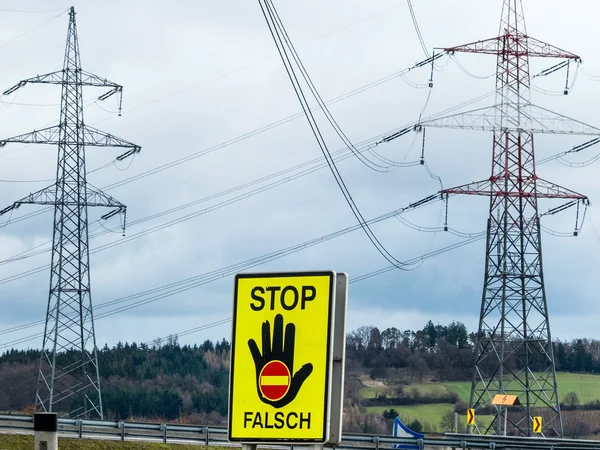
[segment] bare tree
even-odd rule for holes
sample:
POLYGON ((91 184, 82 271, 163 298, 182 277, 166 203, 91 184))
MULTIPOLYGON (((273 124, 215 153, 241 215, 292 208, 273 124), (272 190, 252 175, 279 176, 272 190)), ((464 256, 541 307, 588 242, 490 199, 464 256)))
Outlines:
POLYGON ((567 405, 573 409, 575 409, 576 406, 580 404, 580 400, 575 392, 570 392, 565 395, 563 402, 567 405))

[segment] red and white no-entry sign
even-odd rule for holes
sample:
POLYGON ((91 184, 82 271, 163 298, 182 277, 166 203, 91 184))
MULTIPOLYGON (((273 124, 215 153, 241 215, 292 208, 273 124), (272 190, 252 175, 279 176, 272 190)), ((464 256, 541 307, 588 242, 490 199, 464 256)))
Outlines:
POLYGON ((285 396, 290 386, 290 372, 286 365, 280 361, 275 360, 266 364, 262 370, 260 376, 260 389, 264 397, 272 401, 279 400, 285 396))

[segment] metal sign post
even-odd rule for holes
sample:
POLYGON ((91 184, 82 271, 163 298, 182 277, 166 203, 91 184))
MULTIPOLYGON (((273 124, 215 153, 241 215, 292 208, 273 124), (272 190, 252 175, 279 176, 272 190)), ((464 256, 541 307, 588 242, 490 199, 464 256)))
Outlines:
POLYGON ((509 406, 517 406, 521 405, 519 398, 515 395, 501 394, 496 394, 493 399, 491 404, 499 407, 499 411, 504 408, 504 424, 503 436, 507 436, 507 431, 509 406))

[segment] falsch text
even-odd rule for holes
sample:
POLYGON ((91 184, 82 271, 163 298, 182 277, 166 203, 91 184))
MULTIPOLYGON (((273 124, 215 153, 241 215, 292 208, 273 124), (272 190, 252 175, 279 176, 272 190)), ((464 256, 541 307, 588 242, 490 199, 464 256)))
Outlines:
POLYGON ((272 416, 267 412, 244 412, 244 428, 285 429, 310 429, 311 413, 304 413, 290 412, 286 414, 280 411, 277 411, 272 416))

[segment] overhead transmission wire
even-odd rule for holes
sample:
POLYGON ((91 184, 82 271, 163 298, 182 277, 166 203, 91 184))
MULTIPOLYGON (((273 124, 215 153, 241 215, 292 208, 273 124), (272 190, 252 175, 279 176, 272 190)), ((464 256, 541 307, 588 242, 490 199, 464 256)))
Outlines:
POLYGON ((579 162, 574 162, 568 161, 561 157, 561 158, 557 159, 558 162, 563 165, 567 167, 574 168, 579 168, 586 167, 594 163, 600 159, 600 153, 595 156, 585 161, 579 162))
MULTIPOLYGON (((338 136, 347 147, 351 149, 356 157, 365 165, 371 169, 381 173, 387 171, 392 167, 396 166, 397 162, 390 160, 388 165, 383 166, 368 159, 362 153, 357 151, 353 144, 341 128, 338 123, 329 110, 312 81, 297 53, 279 17, 275 11, 276 22, 280 28, 292 54, 294 60, 298 66, 304 79, 307 83, 320 108, 338 136)), ((310 105, 306 101, 306 108, 310 109, 310 105)))
MULTIPOLYGON (((169 227, 173 225, 224 207, 305 176, 306 176, 328 166, 320 157, 298 165, 282 170, 205 197, 183 204, 128 222, 129 227, 160 217, 233 193, 278 177, 285 177, 268 184, 226 200, 199 211, 190 214, 163 225, 153 228, 152 232, 169 227)), ((0 265, 2 265, 40 255, 48 252, 52 249, 49 248, 32 253, 30 251, 45 245, 51 244, 51 239, 41 244, 0 261, 0 265)), ((343 161, 353 157, 352 153, 345 147, 333 153, 337 161, 343 161)), ((369 139, 359 144, 360 151, 363 152, 371 148, 382 135, 369 139)), ((114 245, 119 245, 150 233, 145 231, 132 235, 126 240, 121 239, 114 241, 114 245)), ((108 230, 94 234, 90 234, 90 239, 116 231, 108 230)), ((420 165, 419 160, 403 164, 407 167, 420 165)))
MULTIPOLYGON (((563 90, 560 91, 544 89, 534 85, 535 84, 530 84, 530 88, 535 91, 544 95, 551 96, 563 96, 572 91, 577 81, 579 71, 581 67, 581 63, 577 63, 576 69, 570 85, 568 79, 563 90)), ((568 67, 567 60, 554 66, 557 70, 564 67, 568 67)), ((549 75, 555 71, 553 70, 546 73, 542 72, 543 76, 549 75)))
POLYGON ((562 232, 553 230, 546 226, 540 225, 542 230, 555 237, 570 237, 577 236, 582 230, 584 225, 589 203, 587 202, 583 202, 584 208, 581 219, 579 219, 581 201, 579 198, 550 209, 544 213, 539 215, 540 218, 544 216, 554 215, 565 210, 573 207, 577 207, 575 228, 574 232, 562 232))
POLYGON ((581 67, 581 69, 585 76, 592 81, 596 81, 594 82, 600 81, 600 75, 592 74, 592 73, 587 71, 584 67, 581 67))
MULTIPOLYGON (((570 149, 540 160, 537 165, 543 164, 552 160, 558 159, 562 164, 566 164, 564 159, 564 156, 571 154, 578 153, 590 147, 597 145, 600 141, 600 137, 598 137, 577 145, 570 149)), ((590 164, 600 159, 600 155, 599 155, 592 158, 587 161, 580 163, 568 163, 570 167, 582 167, 590 164)))
MULTIPOLYGON (((223 74, 218 75, 210 79, 199 82, 187 87, 152 100, 144 104, 126 110, 126 112, 131 112, 167 99, 184 93, 209 83, 239 72, 277 56, 277 52, 265 58, 254 61, 246 65, 237 68, 223 74)), ((329 36, 386 13, 398 8, 409 0, 405 0, 386 9, 374 13, 350 23, 310 39, 301 45, 306 45, 312 43, 329 36)), ((0 11, 19 12, 47 12, 62 11, 62 9, 50 10, 23 11, 17 10, 0 9, 0 11)), ((57 106, 60 104, 42 104, 16 103, 10 102, 13 104, 23 106, 57 106)), ((97 124, 113 118, 112 116, 93 123, 97 124)), ((109 111, 103 108, 93 99, 92 103, 95 103, 99 108, 109 112, 109 111)), ((0 103, 3 103, 1 99, 0 103)))
MULTIPOLYGON (((552 157, 547 158, 539 162, 538 165, 548 161, 562 156, 566 154, 582 150, 580 149, 586 148, 592 144, 596 143, 599 140, 593 140, 588 143, 575 147, 569 151, 563 152, 552 157)), ((456 109, 469 104, 474 103, 488 96, 493 95, 494 92, 490 92, 490 93, 480 96, 456 106, 447 109, 431 116, 432 117, 438 116, 446 113, 454 109, 456 109)), ((212 151, 225 146, 236 142, 241 138, 246 138, 248 134, 246 134, 232 140, 228 141, 224 143, 219 146, 214 146, 203 151, 190 155, 189 156, 195 157, 200 156, 207 151, 212 151)), ((167 164, 135 176, 128 179, 123 180, 117 184, 119 184, 134 181, 137 176, 143 175, 143 176, 161 171, 169 167, 169 165, 167 164)), ((32 213, 22 216, 17 219, 11 222, 14 223, 21 221, 45 211, 37 211, 39 212, 32 213)), ((180 163, 184 162, 189 157, 185 157, 173 162, 180 163)), ((425 163, 426 169, 430 174, 430 176, 435 177, 431 172, 425 163)), ((407 166, 416 165, 416 163, 406 163, 407 166)), ((368 148, 369 152, 374 153, 372 148, 368 148)), ((266 127, 262 127, 264 128, 258 129, 258 131, 262 131, 266 127)), ((32 249, 29 249, 29 251, 39 247, 38 245, 32 249)), ((279 121, 269 125, 280 123, 282 122, 279 121)), ((295 115, 297 117, 303 114, 302 113, 295 115)), ((294 116, 291 116, 286 119, 294 118, 294 116)), ((108 187, 115 187, 115 184, 114 184, 108 187)), ((383 140, 388 142, 390 141, 385 139, 383 140)), ((380 144, 382 142, 378 142, 376 145, 380 144)), ((411 68, 404 70, 409 70, 413 68, 411 68)), ((377 157, 381 156, 376 154, 377 157)), ((419 66, 420 64, 415 65, 419 66)), ((406 130, 407 128, 402 129, 406 130)), ((399 132, 402 133, 402 130, 399 132)))
MULTIPOLYGON (((138 219, 129 223, 129 225, 133 225, 174 212, 234 192, 280 175, 284 175, 293 171, 321 161, 321 159, 317 158, 294 167, 283 170, 221 192, 172 208, 158 212, 146 217, 138 219)), ((46 242, 12 256, 0 262, 1 265, 39 255, 48 252, 50 249, 39 251, 34 253, 30 253, 31 251, 52 242, 47 240, 46 242)), ((539 165, 566 154, 586 148, 594 143, 600 142, 600 138, 586 143, 579 146, 567 151, 545 159, 537 163, 539 165)), ((386 137, 382 140, 375 142, 374 146, 370 145, 366 147, 366 151, 373 153, 378 157, 381 156, 373 152, 374 148, 382 143, 389 142, 386 137)), ((292 177, 288 181, 298 178, 327 166, 325 162, 313 170, 308 170, 297 176, 292 177)), ((373 140, 383 136, 395 136, 393 130, 361 143, 367 144, 373 140)), ((218 209, 221 204, 212 206, 199 214, 188 218, 190 219, 199 215, 218 209)), ((344 160, 352 156, 347 149, 339 149, 336 153, 346 152, 346 155, 342 156, 339 160, 344 160)), ((404 167, 415 166, 421 164, 417 161, 405 163, 398 163, 404 167)), ((28 218, 32 216, 28 214, 20 217, 11 223, 15 223, 28 218)), ((426 162, 422 162, 425 168, 430 174, 432 178, 436 177, 429 169, 426 162)), ((107 233, 90 234, 91 238, 107 233)), ((231 204, 236 201, 233 199, 229 199, 226 204, 231 204)), ((43 268, 39 268, 28 274, 29 275, 37 272, 43 268)), ((172 225, 168 225, 161 228, 155 229, 155 231, 166 228, 172 225)), ((400 132, 407 129, 406 128, 398 129, 395 132, 400 132)), ((246 198, 254 194, 249 193, 243 196, 246 198)), ((478 101, 479 97, 467 103, 478 101)), ((277 185, 284 184, 282 182, 275 184, 277 185)), ((448 110, 438 113, 443 114, 448 110)), ((440 184, 441 186, 441 180, 437 177, 440 184)), ((268 189, 261 189, 261 192, 268 189)), ((182 222, 189 219, 185 219, 180 222, 182 222)), ((122 181, 128 181, 127 179, 122 181)))
POLYGON ((588 217, 589 221, 595 236, 596 236, 596 240, 599 244, 600 242, 600 234, 598 231, 598 230, 594 224, 591 214, 588 217))
MULTIPOLYGON (((249 68, 277 56, 277 52, 261 60, 257 60, 246 65, 232 70, 223 74, 218 75, 210 79, 199 82, 187 87, 178 90, 143 104, 136 106, 124 111, 126 112, 130 112, 156 103, 192 90, 208 83, 228 76, 249 68)), ((308 40, 300 45, 305 45, 309 44, 336 33, 347 29, 353 26, 371 19, 399 7, 408 0, 405 0, 386 9, 375 13, 351 23, 308 40)), ((93 124, 97 124, 114 118, 113 116, 99 120, 93 124)))
MULTIPOLYGON (((38 212, 30 214, 30 215, 23 216, 12 222, 14 223, 40 213, 45 212, 46 211, 38 211, 38 212)), ((127 182, 136 181, 131 179, 136 177, 132 177, 115 184, 124 184, 124 182, 127 182)), ((470 101, 466 102, 465 103, 465 104, 474 102, 479 100, 482 98, 487 96, 488 94, 485 95, 470 101)), ((421 63, 417 63, 419 64, 400 72, 406 72, 416 67, 418 67, 423 64, 421 63)), ((146 175, 150 172, 152 172, 156 169, 153 169, 142 174, 138 174, 138 176, 141 175, 146 175)), ((163 166, 159 167, 157 171, 161 171, 166 168, 164 164, 163 166)), ((377 84, 382 81, 389 79, 389 77, 385 77, 384 79, 379 80, 374 83, 378 83, 377 84)), ((234 142, 230 141, 222 144, 223 146, 226 145, 233 143, 234 142)), ((183 158, 174 162, 176 163, 180 163, 182 159, 186 159, 188 158, 183 158)), ((204 152, 199 152, 197 153, 189 156, 199 156, 198 153, 202 153, 204 152)), ((434 176, 427 167, 426 168, 432 177, 434 177, 434 176)), ((437 115, 445 113, 447 111, 442 111, 441 113, 435 114, 437 115)), ((286 119, 290 119, 295 118, 293 115, 286 119)), ((302 115, 302 113, 296 115, 296 117, 298 117, 302 115)), ((92 171, 90 171, 90 173, 100 169, 101 168, 99 168, 92 171)), ((211 150, 216 148, 215 147, 207 149, 207 150, 211 150)), ((451 110, 457 108, 455 107, 448 109, 451 110)), ((108 187, 110 188, 111 187, 115 187, 115 185, 112 185, 108 187)), ((368 150, 372 153, 373 153, 372 150, 368 150)), ((107 165, 107 166, 111 164, 112 164, 112 162, 107 165)), ((373 86, 373 83, 369 84, 373 86)), ((262 131, 262 128, 258 130, 262 131)), ((242 138, 245 137, 243 134, 242 138)), ((458 107, 462 106, 464 105, 460 105, 458 107)), ((413 164, 408 164, 411 165, 415 165, 413 164)), ((363 88, 359 88, 359 90, 361 89, 363 88)), ((489 94, 493 94, 493 91, 492 93, 489 94)), ((281 123, 281 121, 278 122, 281 123)), ((368 86, 370 85, 365 85, 368 86)), ((273 125, 275 124, 270 124, 273 125)), ((50 209, 52 208, 47 208, 50 209)))
POLYGON ((64 8, 55 9, 37 10, 20 10, 4 8, 0 8, 0 12, 19 13, 47 13, 51 12, 64 11, 64 8))
MULTIPOLYGON (((104 187, 103 190, 107 190, 119 187, 188 162, 192 160, 245 140, 301 117, 304 116, 304 112, 299 112, 243 134, 231 139, 161 165, 120 181, 104 187)), ((334 98, 327 102, 328 105, 334 104, 399 77, 403 73, 407 73, 416 68, 421 67, 423 63, 417 63, 415 65, 396 72, 367 84, 361 86, 353 90, 334 98)), ((10 221, 10 223, 17 223, 24 220, 44 214, 52 210, 52 206, 48 208, 42 208, 34 212, 29 213, 10 221)), ((88 172, 88 175, 112 166, 115 160, 113 160, 88 172)), ((30 144, 14 150, 13 151, 21 150, 34 144, 30 144)), ((320 106, 316 106, 312 108, 315 110, 320 106)), ((52 180, 42 180, 45 181, 54 181, 52 180)))
MULTIPOLYGON (((108 302, 100 303, 94 308, 98 310, 152 294, 157 294, 152 297, 139 300, 134 303, 116 308, 96 315, 94 319, 98 320, 160 300, 218 280, 231 275, 282 257, 335 238, 340 233, 344 234, 359 229, 360 225, 355 226, 279 251, 240 263, 234 264, 222 269, 216 270, 177 282, 172 283, 108 302)), ((482 239, 483 236, 464 240, 413 258, 408 262, 416 264, 427 259, 482 239)), ((396 269, 395 264, 390 266, 367 273, 355 278, 351 282, 359 282, 390 271, 396 269)), ((12 333, 43 324, 44 320, 0 330, 0 335, 12 333)), ((0 345, 0 348, 4 348, 38 338, 42 333, 37 333, 0 345)), ((373 220, 384 220, 381 216, 373 220)))
POLYGON ((496 75, 496 73, 495 72, 490 75, 482 76, 476 75, 471 72, 467 69, 464 66, 458 59, 455 55, 450 55, 450 59, 467 75, 473 78, 482 80, 491 78, 492 77, 496 75))
MULTIPOLYGON (((392 162, 387 166, 383 166, 368 159, 361 153, 357 151, 353 144, 341 128, 336 120, 331 113, 313 83, 293 45, 281 20, 272 3, 270 3, 272 8, 274 24, 278 30, 277 32, 280 37, 282 36, 281 45, 286 42, 293 58, 300 70, 301 74, 308 85, 311 92, 318 103, 318 106, 324 114, 326 118, 338 136, 346 146, 351 149, 358 160, 371 169, 380 172, 386 171, 395 164, 392 162)), ((305 114, 312 109, 300 89, 300 93, 306 102, 301 104, 305 114)), ((285 55, 287 59, 291 70, 291 63, 286 52, 285 55)), ((284 57, 280 50, 280 56, 284 57)), ((319 136, 321 132, 317 129, 319 136)))
POLYGON ((392 270, 395 266, 393 266, 395 265, 391 266, 392 270))
POLYGON ((416 33, 422 49, 427 58, 429 55, 430 57, 428 49, 424 41, 424 39, 420 30, 412 4, 412 0, 407 0, 407 2, 413 23, 416 33))
MULTIPOLYGON (((15 223, 19 221, 24 220, 27 218, 35 216, 43 213, 51 209, 52 208, 46 208, 45 210, 41 210, 21 217, 15 220, 11 221, 11 223, 15 223)), ((104 189, 109 189, 116 186, 112 185, 104 189)), ((354 93, 356 93, 361 90, 360 87, 358 91, 357 89, 354 93)), ((122 182, 120 183, 115 183, 119 185, 125 184, 122 182)), ((408 71, 412 69, 413 68, 409 68, 404 71, 408 71)), ((375 84, 375 83, 371 83, 370 86, 376 85, 375 84)), ((388 80, 384 79, 380 80, 381 81, 388 80)), ((297 115, 301 117, 302 114, 297 115)), ((352 145, 350 141, 349 143, 351 145, 352 145)), ((340 99, 338 96, 338 100, 340 99)), ((388 78, 389 80, 389 77, 385 77, 388 78)), ((147 175, 147 172, 146 174, 143 175, 147 175)), ((162 169, 165 167, 161 168, 162 169)))
MULTIPOLYGON (((243 267, 248 267, 274 260, 331 240, 359 229, 361 224, 356 224, 338 231, 316 238, 258 257, 228 266, 227 267, 174 282, 135 294, 127 296, 117 300, 98 304, 97 308, 102 308, 134 298, 185 284, 216 275, 220 278, 225 271, 239 270, 243 267)), ((417 209, 425 205, 434 201, 441 201, 441 199, 436 193, 417 202, 414 202, 403 208, 392 211, 369 220, 370 225, 382 222, 394 216, 410 210, 417 209)), ((5 334, 8 330, 3 330, 0 334, 5 334)))
MULTIPOLYGON (((428 252, 422 255, 409 260, 419 262, 426 259, 466 245, 484 238, 487 233, 477 233, 468 239, 440 249, 428 252)), ((328 240, 334 239, 339 236, 359 229, 361 225, 355 225, 345 229, 292 247, 288 247, 284 252, 290 252, 294 253, 309 246, 317 245, 328 240)), ((409 210, 416 209, 432 202, 441 200, 437 194, 435 194, 411 204, 404 208, 388 213, 371 220, 374 222, 380 222, 391 217, 396 217, 409 210)), ((354 278, 354 282, 362 281, 395 269, 394 265, 389 266, 372 272, 370 272, 354 278)), ((542 217, 548 215, 552 215, 565 209, 573 206, 578 202, 571 202, 552 209, 538 216, 542 217)), ((228 266, 232 270, 227 274, 222 274, 217 279, 221 278, 226 275, 231 275, 237 271, 242 270, 239 265, 228 266)), ((102 314, 102 317, 114 314, 124 309, 118 309, 102 314)), ((283 251, 275 252, 276 257, 282 257, 283 251)), ((140 305, 132 305, 125 307, 125 310, 131 309, 140 305)), ((141 303, 146 304, 157 299, 152 298, 141 303)), ((255 265, 265 263, 256 260, 252 260, 255 265)), ((196 286, 187 286, 185 290, 196 286)), ((201 284, 205 284, 212 281, 208 281, 201 284)), ((157 290, 151 290, 153 293, 157 290)))
MULTIPOLYGON (((102 245, 91 250, 92 254, 101 251, 129 242, 205 214, 248 198, 304 176, 326 167, 326 162, 315 166, 321 159, 316 159, 243 184, 212 195, 165 210, 150 215, 130 222, 130 227, 141 223, 176 212, 245 188, 279 176, 284 176, 299 168, 303 168, 302 171, 267 185, 239 195, 203 209, 131 235, 126 239, 119 239, 102 245)), ((32 248, 0 261, 0 265, 3 265, 37 256, 49 252, 52 248, 48 248, 31 253, 31 251, 52 242, 47 241, 32 248)), ((1 279, 0 284, 5 284, 43 271, 50 266, 48 264, 1 279)), ((337 156, 341 154, 337 160, 341 161, 349 158, 353 155, 346 149, 342 149, 332 154, 337 156)), ((421 231, 433 231, 425 227, 421 227, 399 218, 400 221, 409 227, 421 231)), ((106 229, 97 233, 90 232, 90 239, 117 231, 106 229)), ((448 230, 457 236, 470 237, 473 233, 466 233, 452 229, 448 230)), ((367 149, 371 147, 369 143, 377 138, 372 138, 364 143, 367 149)), ((419 165, 418 161, 406 164, 419 165)), ((102 223, 99 218, 96 222, 102 223)))
POLYGON ((376 249, 386 260, 402 270, 415 270, 409 268, 410 264, 402 262, 393 257, 381 243, 369 227, 346 186, 333 159, 314 117, 292 65, 288 51, 298 66, 301 74, 319 104, 321 110, 329 116, 326 106, 322 102, 294 47, 286 32, 284 27, 271 0, 264 0, 264 4, 259 0, 260 6, 289 78, 308 121, 314 136, 345 199, 363 230, 376 249))
MULTIPOLYGON (((376 146, 390 141, 390 139, 394 139, 401 135, 405 134, 411 127, 416 122, 405 127, 390 131, 379 136, 380 137, 387 135, 386 137, 379 141, 375 143, 375 147, 376 146)), ((495 94, 492 92, 481 96, 477 97, 457 106, 449 108, 436 114, 430 117, 438 115, 444 114, 452 110, 478 101, 486 97, 495 94)), ((39 214, 39 212, 35 212, 24 215, 12 221, 13 224, 22 220, 26 220, 34 215, 39 214)), ((135 178, 139 175, 143 175, 153 170, 128 178, 119 183, 135 181, 135 178)), ((413 162, 407 163, 401 163, 406 167, 417 165, 419 163, 413 162)), ((115 187, 115 184, 102 188, 105 190, 115 187)), ((217 148, 217 146, 212 146, 204 151, 209 151, 217 148)), ((190 156, 195 156, 203 152, 198 152, 190 156)), ((19 256, 28 251, 26 251, 14 256, 19 256)), ((313 162, 319 161, 321 158, 313 160, 313 162)), ((429 170, 425 162, 425 167, 429 172, 429 170)), ((181 159, 176 161, 177 162, 181 161, 181 159)), ((36 246, 34 249, 40 246, 36 246)), ((46 244, 50 242, 49 240, 46 244)), ((233 143, 232 141, 228 141, 233 143)), ((164 164, 162 167, 164 168, 164 164)), ((14 257, 8 258, 10 259, 14 257)))
MULTIPOLYGON (((188 286, 182 290, 171 291, 165 294, 138 302, 134 305, 128 305, 125 309, 113 310, 109 312, 110 315, 155 301, 159 300, 168 296, 173 295, 198 286, 198 284, 188 286)), ((336 233, 332 233, 332 235, 324 236, 315 240, 304 243, 299 246, 293 246, 296 248, 290 248, 267 256, 276 257, 286 256, 291 249, 293 253, 309 246, 333 238, 336 233)), ((126 297, 105 304, 101 304, 97 307, 100 309, 106 306, 142 296, 165 289, 165 285, 161 287, 156 288, 126 297)), ((473 241, 484 237, 479 233, 473 236, 474 239, 464 243, 461 243, 438 250, 432 253, 427 253, 420 258, 421 261, 428 257, 436 255, 473 241)), ((395 269, 394 265, 388 267, 362 276, 357 279, 363 280, 386 272, 395 269)), ((0 334, 4 334, 16 331, 38 324, 38 322, 33 323, 11 328, 7 330, 3 330, 0 334)), ((410 207, 417 207, 429 202, 429 199, 437 197, 437 193, 435 195, 410 205, 406 209, 410 207)), ((205 280, 199 284, 205 284, 221 278, 227 274, 221 272, 221 273, 209 280, 205 280)), ((243 269, 239 263, 228 268, 234 272, 243 269)), ((251 260, 257 264, 261 264, 267 262, 264 256, 261 258, 251 260)), ((361 225, 356 225, 350 229, 343 230, 340 232, 347 232, 357 230, 361 225)), ((167 284, 166 287, 170 287, 181 284, 181 282, 167 284)), ((183 282, 189 282, 191 279, 187 279, 183 282)), ((373 219, 375 221, 384 217, 373 219)), ((214 275, 216 271, 209 273, 214 275)), ((6 345, 13 345, 12 342, 6 345)), ((399 217, 396 213, 395 217, 399 217)), ((549 214, 546 213, 541 216, 549 214)), ((201 277, 207 275, 203 274, 201 277)))
MULTIPOLYGON (((535 84, 530 84, 530 89, 542 94, 552 96, 562 96, 572 91, 576 83, 578 75, 580 69, 584 71, 579 62, 577 64, 576 70, 570 85, 569 86, 568 73, 567 74, 567 81, 563 90, 559 91, 547 90, 534 85, 535 84)), ((489 75, 484 76, 476 75, 467 69, 454 54, 450 54, 450 59, 467 75, 473 78, 482 80, 491 78, 497 74, 495 72, 489 75)), ((552 66, 531 77, 531 80, 541 76, 547 76, 563 68, 567 67, 567 71, 570 63, 570 61, 563 61, 552 66)))
MULTIPOLYGON (((189 91, 203 85, 217 80, 246 69, 277 56, 275 53, 270 56, 253 62, 225 73, 200 82, 150 101, 150 102, 129 109, 125 112, 130 112, 156 103, 172 97, 189 91)), ((401 6, 406 0, 397 4, 350 23, 304 42, 303 45, 311 43, 371 19, 375 17, 386 13, 401 6)), ((0 9, 0 11, 24 13, 37 13, 63 11, 63 9, 39 10, 32 10, 28 11, 24 10, 4 9, 0 9)), ((56 106, 50 105, 18 104, 24 106, 56 106)), ((11 40, 11 42, 31 32, 31 30, 11 40)), ((114 117, 109 117, 98 121, 97 123, 112 119, 114 117)), ((52 17, 52 20, 60 16, 52 17)), ((63 12, 68 12, 68 9, 63 12)))
MULTIPOLYGON (((25 32, 7 41, 0 43, 0 49, 23 37, 33 32, 59 17, 69 12, 69 8, 65 10, 59 10, 63 12, 48 19, 32 28, 25 32)), ((14 10, 10 12, 18 12, 14 10)))
POLYGON ((176 333, 172 333, 167 336, 156 338, 150 341, 145 342, 144 345, 149 346, 158 344, 159 345, 166 341, 168 341, 172 336, 176 336, 178 338, 182 336, 185 336, 216 327, 217 326, 226 324, 232 321, 232 318, 225 318, 220 320, 219 320, 205 324, 189 329, 181 331, 176 333))

